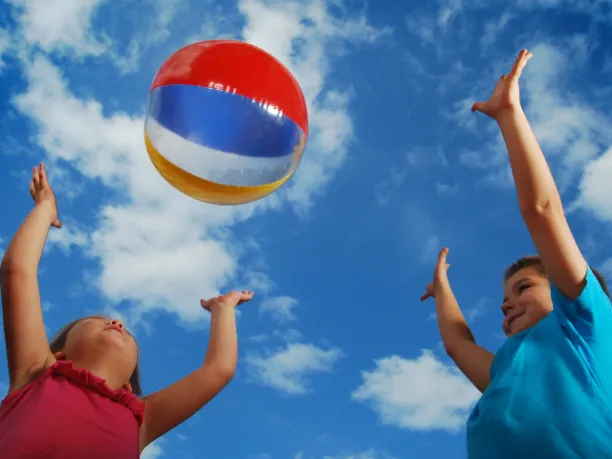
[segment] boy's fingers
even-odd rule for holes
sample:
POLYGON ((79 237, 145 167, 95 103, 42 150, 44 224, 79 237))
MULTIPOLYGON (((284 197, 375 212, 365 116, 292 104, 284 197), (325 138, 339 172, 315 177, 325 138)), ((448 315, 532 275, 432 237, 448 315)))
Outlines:
POLYGON ((478 102, 474 103, 471 109, 472 112, 477 112, 481 111, 485 104, 484 102, 478 102))
POLYGON ((38 185, 40 180, 40 177, 38 169, 35 167, 34 166, 32 175, 33 183, 36 185, 38 185))
POLYGON ((445 266, 448 252, 448 248, 444 248, 440 251, 438 259, 438 266, 445 266))
POLYGON ((519 78, 528 61, 533 55, 524 48, 520 53, 514 65, 511 73, 513 78, 519 78))
POLYGON ((45 167, 43 163, 41 163, 40 168, 40 173, 39 171, 41 185, 43 186, 43 187, 48 185, 47 177, 45 167))

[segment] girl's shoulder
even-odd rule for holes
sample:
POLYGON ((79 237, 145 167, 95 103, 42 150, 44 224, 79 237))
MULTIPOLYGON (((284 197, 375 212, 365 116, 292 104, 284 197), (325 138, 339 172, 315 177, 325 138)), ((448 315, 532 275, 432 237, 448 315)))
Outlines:
POLYGON ((86 369, 76 367, 72 361, 64 360, 58 360, 46 369, 43 373, 28 384, 7 395, 0 405, 0 420, 3 412, 12 411, 12 407, 28 402, 35 403, 42 403, 55 396, 61 396, 64 400, 71 395, 79 397, 79 393, 92 394, 102 400, 115 403, 106 403, 110 409, 124 407, 131 411, 140 425, 144 417, 145 403, 126 389, 112 389, 107 385, 105 380, 94 375, 86 369))

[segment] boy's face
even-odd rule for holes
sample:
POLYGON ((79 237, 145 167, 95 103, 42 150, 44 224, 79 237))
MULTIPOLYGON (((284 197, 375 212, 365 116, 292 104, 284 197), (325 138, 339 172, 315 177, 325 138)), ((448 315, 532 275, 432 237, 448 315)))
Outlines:
POLYGON ((507 280, 504 289, 504 302, 501 309, 505 316, 503 324, 504 331, 508 337, 512 336, 535 325, 552 311, 553 307, 548 279, 540 273, 536 267, 527 267, 518 271, 507 280))

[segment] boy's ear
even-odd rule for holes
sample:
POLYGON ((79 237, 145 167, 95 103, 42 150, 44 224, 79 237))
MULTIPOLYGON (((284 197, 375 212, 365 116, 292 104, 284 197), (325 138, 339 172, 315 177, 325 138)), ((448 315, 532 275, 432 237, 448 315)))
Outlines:
POLYGON ((64 360, 65 358, 65 353, 61 351, 58 351, 53 354, 57 361, 58 360, 64 360))

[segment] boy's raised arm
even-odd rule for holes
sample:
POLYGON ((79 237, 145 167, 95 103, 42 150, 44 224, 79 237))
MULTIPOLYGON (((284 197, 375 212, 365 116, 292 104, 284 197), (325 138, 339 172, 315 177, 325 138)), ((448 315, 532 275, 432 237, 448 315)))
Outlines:
POLYGON ((51 226, 61 227, 57 214, 57 210, 54 196, 48 184, 44 166, 39 169, 35 168, 30 190, 36 204, 14 236, 8 246, 0 268, 0 281, 2 292, 2 306, 10 384, 9 392, 16 390, 29 382, 33 372, 43 367, 52 356, 48 343, 42 314, 38 283, 38 266, 48 232, 51 226))
POLYGON ((435 297, 437 318, 441 336, 446 352, 462 372, 481 393, 485 391, 490 381, 490 371, 495 355, 477 344, 457 302, 447 277, 447 257, 448 249, 444 248, 440 253, 434 276, 434 281, 427 286, 426 293, 421 297, 422 301, 430 297, 435 297))
POLYGON ((522 108, 520 100, 519 79, 524 68, 533 54, 524 49, 518 57, 510 74, 506 76, 502 76, 489 100, 474 104, 472 111, 479 111, 496 120, 500 128, 507 148, 516 188, 519 206, 524 220, 550 280, 560 292, 571 299, 577 298, 584 288, 587 265, 573 236, 565 216, 560 196, 547 162, 522 108))

